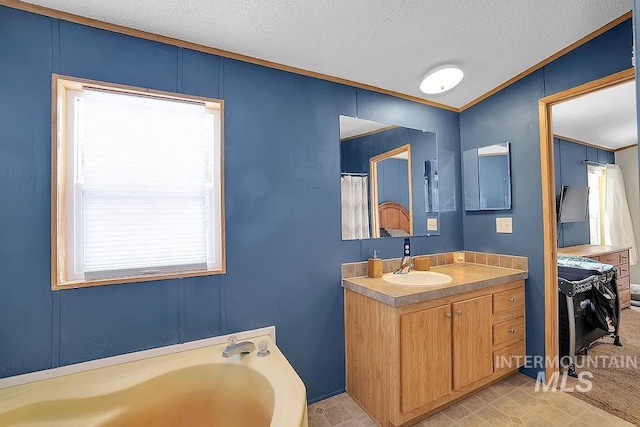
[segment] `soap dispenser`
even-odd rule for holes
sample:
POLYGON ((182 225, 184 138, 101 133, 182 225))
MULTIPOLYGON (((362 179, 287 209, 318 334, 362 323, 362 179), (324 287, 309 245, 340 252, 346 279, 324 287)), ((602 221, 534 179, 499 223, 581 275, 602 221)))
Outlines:
POLYGON ((377 254, 377 250, 373 250, 373 258, 368 258, 368 277, 373 278, 377 278, 382 277, 383 266, 382 259, 378 258, 377 254))

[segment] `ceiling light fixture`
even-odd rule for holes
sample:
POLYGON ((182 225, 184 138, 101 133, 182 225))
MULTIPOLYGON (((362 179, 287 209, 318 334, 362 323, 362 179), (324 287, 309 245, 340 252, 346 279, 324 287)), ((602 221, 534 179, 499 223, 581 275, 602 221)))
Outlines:
POLYGON ((426 94, 438 94, 450 90, 461 82, 464 76, 463 71, 458 67, 454 65, 443 65, 428 72, 420 84, 420 90, 426 94))

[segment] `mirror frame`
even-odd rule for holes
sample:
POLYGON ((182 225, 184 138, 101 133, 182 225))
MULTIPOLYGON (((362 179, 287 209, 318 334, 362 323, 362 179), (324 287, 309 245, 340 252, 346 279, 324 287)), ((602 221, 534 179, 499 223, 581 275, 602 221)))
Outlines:
POLYGON ((400 153, 407 152, 408 160, 407 170, 408 176, 408 193, 409 206, 410 236, 413 236, 413 212, 412 189, 411 160, 411 147, 409 143, 396 148, 370 158, 370 189, 371 193, 370 197, 371 209, 371 238, 380 238, 380 221, 378 197, 378 173, 377 164, 383 160, 391 158, 400 153))

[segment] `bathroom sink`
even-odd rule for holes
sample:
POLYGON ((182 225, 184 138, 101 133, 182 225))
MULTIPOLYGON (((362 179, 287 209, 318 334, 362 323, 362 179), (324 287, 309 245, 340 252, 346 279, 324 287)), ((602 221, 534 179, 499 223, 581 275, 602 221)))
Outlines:
POLYGON ((448 275, 436 272, 428 271, 412 271, 406 274, 400 274, 388 273, 382 276, 382 279, 391 284, 410 286, 438 286, 447 284, 452 282, 452 277, 448 275))

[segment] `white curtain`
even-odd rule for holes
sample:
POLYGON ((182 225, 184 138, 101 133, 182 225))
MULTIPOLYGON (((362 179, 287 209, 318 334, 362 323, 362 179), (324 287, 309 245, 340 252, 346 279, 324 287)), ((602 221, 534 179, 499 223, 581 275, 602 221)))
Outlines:
POLYGON ((606 169, 605 217, 604 232, 604 240, 606 245, 630 247, 629 256, 629 262, 631 266, 637 264, 638 258, 636 240, 630 213, 627 202, 622 172, 619 166, 609 164, 606 169))
POLYGON ((347 176, 341 177, 341 191, 342 223, 342 240, 361 239, 365 239, 370 237, 369 226, 368 203, 368 177, 364 176, 347 176))

